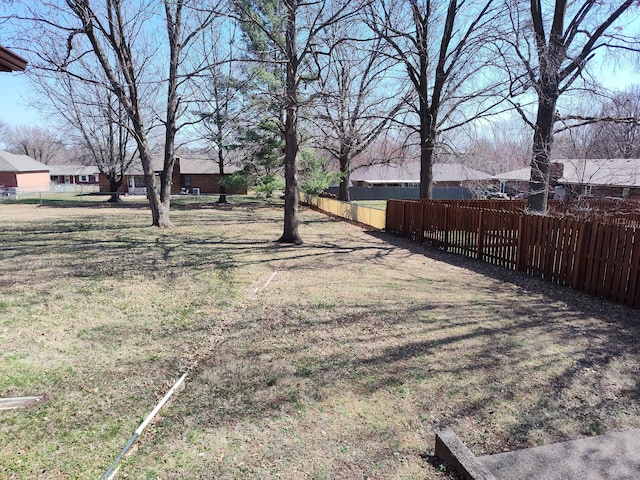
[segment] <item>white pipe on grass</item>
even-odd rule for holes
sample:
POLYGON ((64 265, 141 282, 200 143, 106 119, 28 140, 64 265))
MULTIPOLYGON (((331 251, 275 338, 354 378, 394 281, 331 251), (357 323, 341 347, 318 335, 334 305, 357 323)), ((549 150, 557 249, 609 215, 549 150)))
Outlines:
POLYGON ((148 424, 169 399, 175 391, 184 381, 188 373, 184 373, 180 378, 161 400, 136 430, 125 446, 106 472, 100 477, 100 480, 108 480, 113 478, 117 472, 116 467, 136 440, 142 433, 148 424))
POLYGON ((255 294, 261 288, 263 289, 266 288, 275 276, 277 272, 278 271, 274 271, 270 277, 267 281, 262 287, 257 287, 255 288, 253 293, 255 294))

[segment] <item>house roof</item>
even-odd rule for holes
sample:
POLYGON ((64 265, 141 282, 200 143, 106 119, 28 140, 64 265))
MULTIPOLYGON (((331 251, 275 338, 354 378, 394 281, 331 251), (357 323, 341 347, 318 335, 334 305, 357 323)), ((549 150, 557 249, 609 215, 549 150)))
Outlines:
POLYGON ((90 175, 94 175, 99 174, 99 170, 97 166, 93 165, 49 165, 50 175, 55 176, 69 176, 90 175))
MULTIPOLYGON (((375 165, 355 170, 350 176, 351 181, 363 181, 371 184, 382 183, 420 183, 420 161, 415 161, 399 165, 375 165)), ((433 182, 456 182, 474 180, 484 180, 492 178, 489 174, 479 171, 458 163, 450 164, 433 164, 433 182)))
POLYGON ((495 174, 493 178, 500 180, 507 181, 530 181, 531 167, 523 168, 502 173, 496 175, 495 174))
MULTIPOLYGON (((181 175, 215 174, 219 174, 218 164, 216 160, 209 158, 179 158, 180 172, 181 175)), ((143 175, 142 163, 138 160, 134 160, 126 172, 127 175, 143 175)), ((163 168, 163 159, 155 156, 152 160, 152 165, 155 172, 160 172, 163 168)), ((224 167, 225 174, 232 174, 242 169, 234 165, 228 165, 224 167)))
POLYGON ((4 151, 0 151, 0 172, 14 172, 18 173, 23 172, 37 172, 48 171, 50 170, 49 166, 37 161, 26 155, 17 155, 4 151))
POLYGON ((591 160, 575 159, 561 161, 564 165, 564 169, 562 177, 558 181, 559 183, 601 186, 640 187, 640 159, 597 159, 591 160))
MULTIPOLYGON (((219 170, 218 161, 211 159, 195 158, 180 158, 180 173, 186 175, 209 174, 219 174, 219 170)), ((233 165, 225 165, 224 170, 225 174, 235 173, 240 170, 240 167, 233 165)))
POLYGON ((25 59, 6 48, 0 45, 0 71, 4 72, 21 71, 25 70, 27 63, 25 59))

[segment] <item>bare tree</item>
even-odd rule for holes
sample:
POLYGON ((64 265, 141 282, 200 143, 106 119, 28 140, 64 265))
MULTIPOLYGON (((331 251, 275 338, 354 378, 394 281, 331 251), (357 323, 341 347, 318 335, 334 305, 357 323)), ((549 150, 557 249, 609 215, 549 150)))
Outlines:
POLYGON ((321 133, 317 147, 326 151, 338 162, 340 174, 339 200, 349 201, 349 185, 353 158, 369 147, 390 125, 396 115, 405 104, 405 99, 400 85, 386 74, 397 62, 383 50, 388 47, 380 37, 365 38, 373 33, 369 31, 358 31, 358 25, 349 27, 335 26, 328 32, 331 37, 352 39, 337 43, 326 59, 326 63, 320 71, 318 87, 319 98, 312 120, 321 133), (359 32, 361 38, 355 38, 359 32))
POLYGON ((493 113, 497 102, 494 96, 495 83, 486 73, 490 61, 482 50, 487 41, 497 13, 494 0, 434 2, 430 0, 402 2, 395 0, 377 0, 368 10, 370 27, 392 47, 396 59, 404 65, 409 80, 415 94, 410 106, 416 121, 407 123, 419 137, 421 167, 420 182, 420 198, 431 198, 433 185, 432 168, 437 141, 439 134, 493 113))
POLYGON ((31 50, 32 56, 38 59, 37 67, 51 71, 60 71, 79 80, 109 89, 121 104, 128 117, 128 125, 135 141, 144 172, 145 184, 154 226, 167 227, 172 226, 169 215, 172 172, 174 163, 175 136, 179 128, 178 118, 184 111, 179 94, 180 86, 189 79, 189 73, 181 70, 182 63, 192 41, 214 16, 210 13, 200 15, 199 10, 190 10, 190 29, 185 31, 185 8, 197 2, 188 0, 162 0, 162 10, 158 10, 158 3, 149 0, 133 3, 123 0, 61 0, 38 2, 34 4, 25 3, 20 20, 25 22, 24 37, 27 41, 25 48, 31 50), (157 186, 149 139, 151 131, 160 122, 164 133, 163 162, 157 186), (164 39, 156 34, 157 25, 164 25, 164 39), (158 100, 162 85, 167 88, 164 100, 158 100))
POLYGON ((42 72, 35 77, 37 87, 49 101, 41 108, 46 108, 64 120, 67 132, 67 141, 76 145, 80 150, 83 163, 97 166, 100 172, 108 179, 111 196, 109 202, 120 202, 118 191, 123 183, 127 171, 137 156, 137 149, 130 133, 128 117, 122 105, 111 91, 95 84, 78 81, 69 75, 59 72, 54 75, 46 75, 42 72))
POLYGON ((60 140, 48 130, 37 126, 20 125, 8 128, 5 137, 5 143, 9 151, 13 153, 26 155, 44 164, 50 164, 55 162, 60 156, 64 149, 60 140))
MULTIPOLYGON (((224 25, 213 25, 203 34, 199 55, 207 66, 193 80, 193 91, 194 115, 200 121, 194 125, 196 141, 201 146, 200 150, 215 157, 221 179, 225 173, 225 167, 235 160, 233 153, 239 146, 239 129, 246 124, 247 106, 245 94, 250 85, 252 79, 239 58, 236 29, 226 21, 224 25), (217 49, 211 49, 212 44, 218 45, 217 49)), ((221 182, 218 203, 227 203, 225 184, 221 182)))
POLYGON ((495 174, 515 170, 526 167, 529 163, 531 144, 530 131, 516 116, 507 120, 494 121, 489 125, 482 125, 480 129, 473 126, 468 130, 469 139, 463 153, 460 156, 468 166, 483 171, 495 174))
POLYGON ((618 158, 635 159, 640 158, 640 86, 637 85, 617 94, 606 100, 600 111, 600 118, 609 119, 588 126, 587 158, 618 158))
POLYGON ((558 97, 567 92, 575 83, 583 80, 588 64, 598 52, 607 48, 631 50, 638 48, 638 40, 624 34, 624 29, 614 30, 614 26, 624 26, 633 20, 630 16, 626 19, 625 14, 636 2, 632 0, 604 2, 597 0, 584 0, 576 2, 565 0, 555 0, 547 9, 541 0, 513 0, 509 2, 512 34, 501 36, 513 50, 523 71, 511 71, 511 91, 517 93, 533 89, 537 97, 537 109, 535 120, 529 119, 524 108, 515 104, 524 119, 534 129, 530 186, 529 207, 532 211, 545 212, 547 207, 551 152, 554 139, 554 125, 560 118, 557 112, 558 97))

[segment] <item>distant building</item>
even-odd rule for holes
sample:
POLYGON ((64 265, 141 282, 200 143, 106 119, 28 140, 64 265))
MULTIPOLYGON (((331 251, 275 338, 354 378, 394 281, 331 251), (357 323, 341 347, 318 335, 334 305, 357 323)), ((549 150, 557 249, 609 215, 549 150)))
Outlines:
POLYGON ((564 170, 557 183, 567 190, 569 198, 581 196, 586 197, 604 197, 640 200, 640 159, 613 159, 575 160, 563 160, 564 170))
MULTIPOLYGON (((219 171, 218 164, 215 160, 198 158, 194 159, 180 158, 176 160, 173 171, 171 194, 189 193, 208 194, 216 194, 221 192, 219 182, 222 177, 219 171)), ((146 195, 146 187, 144 181, 144 173, 140 162, 133 162, 125 175, 124 181, 119 191, 132 195, 146 195)), ((151 163, 157 176, 162 171, 163 163, 161 159, 156 159, 151 163)), ((109 183, 104 175, 100 175, 100 191, 109 192, 109 183)), ((228 176, 240 170, 238 166, 226 166, 224 170, 224 177, 228 176)), ((243 188, 225 192, 229 194, 247 194, 247 189, 243 188)))
MULTIPOLYGON (((420 161, 414 161, 399 165, 376 165, 358 169, 351 173, 350 179, 353 186, 376 187, 420 187, 420 161)), ((469 187, 473 183, 480 181, 488 181, 492 178, 490 174, 482 172, 458 163, 449 164, 434 164, 432 168, 434 188, 441 187, 469 187)))
MULTIPOLYGON (((420 192, 420 175, 421 167, 419 159, 401 164, 386 164, 369 166, 356 169, 350 175, 349 195, 351 200, 413 199, 419 198, 420 192)), ((433 199, 470 199, 476 197, 484 188, 485 183, 492 181, 490 175, 458 163, 447 163, 432 165, 433 181, 433 199)), ((335 195, 339 195, 339 188, 334 186, 327 189, 328 193, 335 195)))
POLYGON ((3 194, 15 194, 20 193, 50 191, 50 175, 48 166, 25 155, 17 155, 4 151, 0 151, 0 188, 3 194))
MULTIPOLYGON (((640 200, 640 159, 559 159, 553 161, 550 166, 550 198, 570 199, 580 197, 603 197, 640 200)), ((520 169, 503 173, 493 176, 500 184, 500 190, 510 195, 525 194, 529 192, 529 182, 531 174, 531 166, 520 169)))
POLYGON ((100 183, 100 173, 97 166, 71 165, 49 165, 51 182, 55 186, 76 186, 83 187, 98 186, 100 183))

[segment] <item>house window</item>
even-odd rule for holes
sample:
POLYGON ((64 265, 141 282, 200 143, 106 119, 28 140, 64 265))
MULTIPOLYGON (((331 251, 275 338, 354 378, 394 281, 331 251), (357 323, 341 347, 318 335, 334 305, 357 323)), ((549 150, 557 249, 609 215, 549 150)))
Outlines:
POLYGON ((70 178, 70 176, 66 175, 64 177, 64 182, 65 184, 69 184, 71 183, 70 178))
POLYGON ((95 182, 98 183, 99 183, 100 179, 99 181, 99 174, 96 174, 95 177, 95 182))
POLYGON ((628 199, 630 195, 630 188, 628 187, 622 189, 622 197, 626 199, 628 199))
POLYGON ((80 175, 79 177, 79 181, 83 183, 87 183, 89 180, 89 179, 88 175, 80 175))
POLYGON ((584 195, 587 196, 591 196, 592 194, 592 185, 585 185, 584 188, 584 195))
POLYGON ((187 187, 191 187, 191 177, 189 176, 184 176, 184 186, 187 187))
POLYGON ((130 189, 139 188, 145 187, 144 178, 143 176, 139 176, 135 175, 137 176, 130 176, 128 179, 128 184, 130 189))

